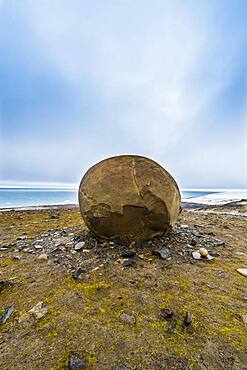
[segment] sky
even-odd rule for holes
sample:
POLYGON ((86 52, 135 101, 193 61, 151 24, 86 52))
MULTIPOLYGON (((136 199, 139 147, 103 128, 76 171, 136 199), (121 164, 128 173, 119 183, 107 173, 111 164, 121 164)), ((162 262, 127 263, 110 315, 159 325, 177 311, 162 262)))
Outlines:
POLYGON ((78 183, 86 170, 95 163, 110 156, 122 154, 140 154, 156 160, 172 174, 182 188, 247 188, 247 2, 242 0, 151 0, 90 0, 0 0, 0 184, 27 183, 78 183))

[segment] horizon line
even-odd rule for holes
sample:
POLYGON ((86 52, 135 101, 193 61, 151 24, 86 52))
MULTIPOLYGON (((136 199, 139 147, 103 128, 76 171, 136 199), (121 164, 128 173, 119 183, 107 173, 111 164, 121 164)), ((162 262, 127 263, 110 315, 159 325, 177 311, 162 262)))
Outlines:
MULTIPOLYGON (((72 183, 50 182, 35 182, 29 181, 31 182, 19 181, 0 181, 0 188, 23 189, 21 188, 33 189, 37 188, 42 189, 51 189, 72 190, 77 190, 79 185, 79 183, 72 183)), ((187 186, 186 188, 180 187, 181 191, 219 191, 217 192, 226 191, 241 191, 246 190, 247 192, 247 188, 225 188, 219 187, 221 188, 215 188, 199 187, 193 188, 195 187, 188 188, 187 186)))

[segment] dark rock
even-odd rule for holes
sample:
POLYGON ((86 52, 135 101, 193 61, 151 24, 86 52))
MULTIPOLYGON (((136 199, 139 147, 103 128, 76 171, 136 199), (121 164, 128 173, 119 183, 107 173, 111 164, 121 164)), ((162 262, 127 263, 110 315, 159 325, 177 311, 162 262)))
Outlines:
POLYGON ((219 253, 214 251, 210 251, 210 255, 214 257, 218 257, 221 255, 219 253))
POLYGON ((215 246, 219 246, 224 247, 225 246, 225 242, 221 240, 217 239, 214 239, 214 244, 215 246))
POLYGON ((126 258, 132 258, 136 256, 136 252, 135 251, 131 251, 132 250, 128 251, 124 251, 121 255, 121 257, 126 258))
POLYGON ((190 312, 186 312, 185 318, 184 319, 184 323, 185 327, 187 327, 191 325, 192 323, 192 317, 190 312))
POLYGON ((0 323, 3 324, 4 324, 11 315, 13 312, 14 306, 13 304, 9 306, 8 306, 5 310, 3 314, 0 318, 0 323))
POLYGON ((174 315, 173 311, 172 311, 168 308, 162 308, 161 311, 161 315, 164 320, 168 320, 168 321, 172 319, 174 315))
POLYGON ((163 259, 165 259, 171 256, 171 252, 170 249, 169 249, 166 247, 162 247, 161 249, 157 250, 156 254, 157 254, 163 259))
POLYGON ((10 287, 14 285, 11 281, 6 280, 4 281, 0 281, 0 292, 5 288, 10 287))
POLYGON ((74 241, 74 242, 78 243, 79 242, 83 239, 82 235, 78 234, 79 235, 75 235, 73 239, 74 241))
POLYGON ((122 266, 125 267, 134 267, 135 265, 135 261, 132 259, 128 259, 128 260, 123 262, 122 266))
POLYGON ((79 278, 82 273, 86 273, 92 270, 92 267, 90 265, 86 265, 82 267, 79 267, 72 275, 72 276, 75 280, 79 279, 79 278))
POLYGON ((70 354, 69 365, 69 369, 72 370, 77 370, 85 368, 89 367, 88 366, 87 362, 84 359, 77 355, 72 354, 71 356, 70 354))
POLYGON ((27 239, 27 236, 26 235, 22 235, 18 237, 17 240, 23 240, 27 239))
POLYGON ((197 243, 196 239, 192 239, 190 243, 192 246, 195 246, 197 243))

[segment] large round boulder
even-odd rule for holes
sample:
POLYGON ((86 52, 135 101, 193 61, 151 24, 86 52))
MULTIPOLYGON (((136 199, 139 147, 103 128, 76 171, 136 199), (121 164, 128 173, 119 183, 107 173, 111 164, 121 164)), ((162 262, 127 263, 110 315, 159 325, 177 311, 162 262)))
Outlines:
POLYGON ((141 156, 129 155, 124 155, 103 160, 89 169, 84 176, 81 181, 79 189, 79 203, 82 216, 89 229, 98 236, 103 238, 121 241, 125 243, 135 242, 137 243, 161 234, 169 230, 172 225, 176 222, 180 209, 181 198, 178 186, 172 176, 162 167, 157 163, 150 159, 141 156))

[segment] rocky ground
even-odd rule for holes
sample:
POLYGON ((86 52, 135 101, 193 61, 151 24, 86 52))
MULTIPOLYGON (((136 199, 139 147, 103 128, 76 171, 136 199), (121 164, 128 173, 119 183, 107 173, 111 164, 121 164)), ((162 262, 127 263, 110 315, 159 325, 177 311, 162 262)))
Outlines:
POLYGON ((0 349, 1 369, 77 369, 82 368, 106 370, 149 369, 199 369, 203 370, 232 369, 247 369, 247 278, 237 272, 238 268, 247 268, 247 201, 243 201, 222 206, 185 205, 177 225, 168 235, 137 245, 123 245, 96 239, 87 230, 76 207, 46 207, 42 209, 22 210, 0 212, 0 349), (210 258, 199 258, 198 250, 203 247, 209 251, 210 258))

